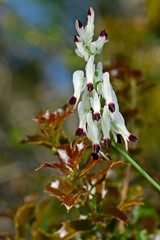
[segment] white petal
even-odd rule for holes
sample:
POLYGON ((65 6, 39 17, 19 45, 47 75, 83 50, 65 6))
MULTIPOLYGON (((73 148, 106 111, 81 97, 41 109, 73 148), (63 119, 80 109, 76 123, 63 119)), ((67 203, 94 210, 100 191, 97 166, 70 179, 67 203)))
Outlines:
POLYGON ((91 42, 94 34, 94 15, 95 17, 94 11, 91 7, 89 10, 91 15, 88 15, 88 21, 85 29, 86 31, 87 45, 91 42))
POLYGON ((75 25, 78 35, 80 36, 81 41, 85 43, 86 41, 86 34, 85 30, 83 26, 80 28, 79 26, 79 22, 77 19, 75 25))
POLYGON ((86 62, 87 60, 88 62, 89 54, 85 48, 81 41, 79 42, 75 42, 76 45, 78 49, 78 52, 81 54, 79 56, 84 58, 86 62))
POLYGON ((102 51, 103 45, 109 40, 106 40, 105 36, 103 37, 99 37, 97 41, 92 42, 90 46, 90 49, 93 54, 97 53, 98 54, 102 51))
POLYGON ((110 140, 110 133, 109 135, 110 131, 110 121, 109 112, 107 106, 105 105, 103 109, 103 114, 101 118, 101 124, 102 130, 104 137, 104 139, 107 138, 105 139, 109 138, 110 140))
POLYGON ((85 67, 86 70, 87 84, 89 83, 93 83, 93 79, 95 71, 94 56, 93 55, 91 56, 90 57, 86 65, 86 69, 85 67))
POLYGON ((92 113, 90 111, 87 115, 87 135, 89 139, 94 143, 92 144, 99 144, 99 136, 98 125, 97 121, 93 121, 92 117, 92 113))
POLYGON ((114 132, 118 134, 121 134, 125 142, 126 148, 127 151, 128 149, 128 142, 127 144, 128 138, 130 134, 125 125, 125 123, 124 119, 122 115, 119 111, 115 111, 114 113, 110 114, 112 120, 111 121, 112 124, 111 127, 114 132))
POLYGON ((94 111, 94 113, 100 113, 101 104, 100 103, 100 98, 95 90, 93 88, 92 94, 93 92, 93 98, 92 105, 93 103, 92 107, 94 111))
POLYGON ((83 128, 83 129, 86 133, 86 120, 87 114, 90 108, 89 99, 89 92, 87 90, 83 93, 82 97, 82 101, 79 103, 78 107, 79 123, 79 128, 83 128))
POLYGON ((78 70, 74 72, 73 75, 73 81, 74 91, 74 95, 77 99, 77 103, 79 99, 79 98, 84 86, 84 72, 80 70, 78 70))

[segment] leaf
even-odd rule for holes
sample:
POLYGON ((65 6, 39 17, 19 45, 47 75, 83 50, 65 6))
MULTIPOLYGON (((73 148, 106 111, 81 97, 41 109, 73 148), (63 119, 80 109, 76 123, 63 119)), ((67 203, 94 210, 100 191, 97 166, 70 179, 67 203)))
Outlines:
POLYGON ((51 112, 50 114, 49 110, 45 110, 41 111, 35 116, 34 120, 38 122, 41 125, 43 125, 51 127, 53 129, 51 130, 60 128, 63 123, 63 122, 67 116, 72 114, 71 108, 73 107, 68 104, 65 104, 63 107, 58 109, 54 112, 51 112))
POLYGON ((36 135, 32 136, 26 136, 24 140, 21 141, 21 144, 33 144, 40 145, 44 146, 48 148, 52 148, 52 143, 47 139, 49 138, 39 135, 36 135))
POLYGON ((104 169, 100 172, 96 174, 95 173, 92 177, 91 175, 91 179, 95 179, 97 182, 97 184, 106 179, 105 178, 105 177, 109 170, 114 167, 118 165, 125 164, 127 164, 121 161, 117 161, 119 162, 114 162, 110 164, 109 165, 109 166, 104 169))
POLYGON ((50 183, 46 186, 46 191, 50 193, 54 196, 60 199, 60 201, 61 199, 63 206, 64 204, 68 211, 69 210, 74 206, 76 202, 82 194, 83 195, 87 193, 85 191, 81 192, 77 189, 75 189, 72 185, 61 179, 60 179, 50 183))
POLYGON ((86 177, 84 176, 88 175, 92 168, 100 162, 104 161, 104 159, 100 157, 99 156, 98 160, 94 160, 92 156, 89 160, 89 161, 81 171, 80 176, 81 178, 81 176, 86 177))
POLYGON ((89 145, 83 141, 79 142, 81 143, 77 143, 72 146, 72 144, 65 144, 57 147, 58 151, 58 158, 59 160, 62 165, 64 164, 70 168, 74 169, 74 168, 78 169, 79 167, 79 163, 82 156, 85 150, 89 145))
POLYGON ((72 174, 74 173, 74 169, 79 169, 79 164, 81 157, 83 154, 85 150, 89 145, 86 143, 82 141, 79 143, 74 144, 74 147, 72 147, 72 144, 65 144, 56 147, 58 156, 56 157, 59 159, 60 163, 50 163, 46 162, 38 168, 36 170, 46 167, 54 168, 67 175, 72 174))
POLYGON ((106 213, 111 215, 118 220, 124 222, 126 225, 127 221, 127 216, 121 211, 117 208, 115 207, 111 208, 110 208, 106 211, 108 212, 106 213))
POLYGON ((66 165, 62 163, 61 164, 55 163, 51 164, 53 163, 44 162, 44 164, 39 167, 34 171, 36 171, 42 168, 47 167, 56 169, 63 173, 67 175, 72 173, 68 167, 66 167, 66 165))
POLYGON ((80 233, 87 231, 91 231, 91 230, 93 226, 91 221, 87 219, 83 220, 80 220, 70 221, 63 223, 63 225, 59 231, 57 232, 59 235, 59 239, 63 240, 67 240, 70 239, 80 233))
POLYGON ((21 207, 20 207, 16 213, 15 218, 16 235, 16 239, 18 240, 24 238, 25 238, 27 230, 27 227, 28 225, 31 221, 34 215, 36 206, 34 205, 36 204, 30 203, 26 203, 21 207))
POLYGON ((131 200, 126 200, 119 205, 119 209, 123 211, 126 211, 130 209, 130 207, 138 205, 144 205, 142 201, 140 200, 142 199, 129 199, 131 200))

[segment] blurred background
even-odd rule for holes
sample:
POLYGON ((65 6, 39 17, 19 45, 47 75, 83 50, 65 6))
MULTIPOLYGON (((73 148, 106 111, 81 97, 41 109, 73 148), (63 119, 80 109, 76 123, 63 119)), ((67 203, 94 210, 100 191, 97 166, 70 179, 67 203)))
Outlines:
MULTIPOLYGON (((160 182, 160 130, 159 126, 160 122, 160 34, 160 4, 159 0, 87 0, 83 1, 75 0, 70 1, 64 0, 1 0, 0 3, 0 207, 0 213, 14 210, 23 203, 23 200, 26 195, 37 192, 44 195, 45 186, 50 178, 49 170, 45 169, 38 172, 33 172, 37 167, 45 161, 53 162, 53 155, 46 149, 36 146, 24 146, 19 143, 26 135, 32 135, 38 131, 37 124, 32 120, 35 114, 40 110, 48 108, 52 111, 66 103, 72 94, 72 75, 73 71, 84 68, 84 61, 76 56, 75 51, 74 39, 75 29, 74 25, 77 18, 85 25, 87 20, 86 14, 91 5, 94 9, 96 14, 95 25, 95 40, 104 27, 108 35, 109 41, 105 46, 102 53, 96 59, 102 61, 106 67, 118 61, 123 62, 128 65, 130 69, 138 70, 142 73, 144 84, 149 83, 147 90, 138 97, 139 117, 142 123, 137 131, 139 136, 138 147, 144 149, 139 164, 153 174, 155 180, 160 182)), ((77 117, 73 116, 66 121, 65 126, 66 131, 72 140, 78 124, 77 117)), ((2 224, 2 220, 0 220, 0 230, 4 229, 8 224, 2 224)))

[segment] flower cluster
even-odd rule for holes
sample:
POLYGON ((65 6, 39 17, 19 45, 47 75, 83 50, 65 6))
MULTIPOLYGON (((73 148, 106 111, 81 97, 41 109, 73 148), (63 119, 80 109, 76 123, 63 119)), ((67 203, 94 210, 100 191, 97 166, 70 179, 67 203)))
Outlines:
POLYGON ((121 140, 120 136, 122 136, 125 142, 126 150, 128 150, 128 142, 135 142, 137 139, 137 137, 129 133, 125 125, 124 119, 122 115, 119 111, 119 107, 116 95, 110 82, 110 78, 108 72, 103 73, 103 66, 102 62, 98 62, 97 65, 94 63, 95 55, 101 53, 104 43, 108 42, 107 38, 107 34, 104 29, 101 32, 97 40, 93 42, 94 28, 94 11, 91 7, 88 12, 88 20, 87 24, 85 28, 79 20, 76 21, 76 27, 77 33, 75 36, 75 43, 77 47, 75 51, 77 55, 83 58, 86 62, 85 73, 81 70, 78 70, 73 73, 73 77, 74 93, 69 102, 70 105, 74 105, 74 109, 78 103, 79 126, 76 132, 76 136, 81 136, 85 133, 93 145, 93 158, 98 159, 100 151, 100 143, 103 135, 103 141, 106 148, 108 148, 110 144, 110 133, 112 133, 113 137, 116 142, 120 142, 121 140), (106 104, 102 104, 103 101, 106 104))

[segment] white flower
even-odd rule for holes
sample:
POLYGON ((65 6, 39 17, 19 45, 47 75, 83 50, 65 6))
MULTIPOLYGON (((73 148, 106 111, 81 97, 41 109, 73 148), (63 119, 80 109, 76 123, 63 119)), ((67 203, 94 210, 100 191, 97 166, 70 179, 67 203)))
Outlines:
POLYGON ((108 148, 110 144, 110 122, 109 109, 108 111, 106 104, 103 109, 103 113, 101 119, 101 124, 103 135, 104 144, 106 148, 108 148))
POLYGON ((91 92, 93 89, 93 79, 95 71, 94 57, 95 56, 91 55, 86 65, 86 69, 85 67, 86 71, 87 85, 89 91, 91 92))
POLYGON ((87 24, 85 28, 86 34, 86 45, 88 46, 91 42, 93 38, 94 32, 94 16, 95 16, 93 8, 90 8, 88 11, 88 20, 87 24))
POLYGON ((83 90, 85 85, 84 82, 85 78, 84 77, 84 72, 80 70, 78 70, 74 72, 73 75, 73 79, 74 93, 72 97, 70 98, 69 103, 71 105, 75 105, 78 101, 83 90))
POLYGON ((89 54, 88 52, 81 41, 77 35, 75 35, 75 39, 74 40, 77 47, 77 49, 75 51, 78 56, 84 58, 86 62, 87 60, 88 62, 89 54))
POLYGON ((119 108, 118 105, 117 99, 111 84, 110 85, 109 74, 108 72, 105 72, 102 77, 103 81, 103 83, 98 86, 100 91, 102 95, 105 99, 109 109, 112 113, 115 111, 115 105, 118 109, 119 108))
POLYGON ((99 132, 98 123, 97 121, 93 121, 92 114, 91 112, 88 112, 87 117, 87 135, 90 140, 91 141, 92 141, 95 154, 96 153, 98 153, 100 148, 99 144, 100 136, 99 132))
POLYGON ((128 152, 128 142, 126 141, 135 142, 138 138, 130 133, 129 132, 126 127, 125 124, 125 123, 124 119, 122 115, 119 111, 115 111, 114 113, 110 114, 111 118, 111 127, 114 138, 117 143, 119 139, 116 139, 117 135, 121 134, 125 142, 126 149, 128 152))
POLYGON ((75 135, 80 137, 81 136, 86 132, 86 121, 87 113, 89 112, 90 106, 89 97, 89 93, 86 89, 86 92, 85 90, 82 96, 82 100, 83 101, 79 102, 78 107, 79 123, 79 128, 77 130, 75 135))
POLYGON ((97 41, 92 42, 90 46, 90 50, 92 54, 97 54, 101 53, 103 46, 107 41, 108 43, 108 40, 106 40, 107 36, 107 32, 106 34, 105 30, 102 30, 97 41))
POLYGON ((93 89, 92 94, 93 95, 90 99, 92 108, 93 108, 94 114, 93 113, 94 119, 95 120, 97 120, 97 122, 100 118, 100 111, 101 107, 100 98, 97 93, 95 89, 93 89))
POLYGON ((85 44, 86 40, 86 32, 83 25, 82 24, 79 20, 76 20, 75 25, 77 32, 83 44, 85 44))

